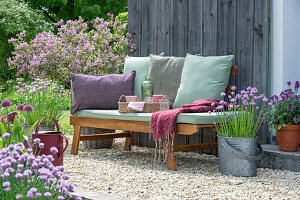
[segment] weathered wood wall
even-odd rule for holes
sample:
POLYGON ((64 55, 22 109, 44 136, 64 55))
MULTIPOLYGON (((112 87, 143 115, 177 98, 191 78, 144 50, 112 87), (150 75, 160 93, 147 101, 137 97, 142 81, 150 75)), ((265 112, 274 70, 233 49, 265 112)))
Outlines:
MULTIPOLYGON (((269 74, 268 56, 269 36, 269 12, 270 0, 128 0, 128 13, 129 33, 134 33, 134 42, 137 46, 137 51, 135 56, 147 56, 151 53, 158 54, 165 51, 165 55, 180 56, 184 56, 188 53, 197 54, 201 54, 205 56, 216 55, 226 55, 231 54, 235 55, 234 64, 239 67, 236 79, 230 79, 230 85, 236 85, 240 91, 250 85, 258 88, 262 93, 269 93, 269 86, 268 82, 269 74)), ((176 143, 186 144, 195 142, 215 140, 215 135, 213 131, 204 129, 205 130, 199 130, 199 134, 191 136, 177 136, 176 143)), ((141 146, 153 146, 152 138, 145 134, 135 134, 134 143, 141 146)), ((260 131, 260 141, 264 141, 264 131, 260 131)), ((205 150, 206 153, 215 153, 210 151, 205 150)))

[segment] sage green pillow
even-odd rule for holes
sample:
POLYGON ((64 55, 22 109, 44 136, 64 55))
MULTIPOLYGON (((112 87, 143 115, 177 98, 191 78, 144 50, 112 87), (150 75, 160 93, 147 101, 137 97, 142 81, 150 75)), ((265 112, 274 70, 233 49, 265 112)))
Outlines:
POLYGON ((187 54, 181 76, 181 82, 175 100, 174 107, 179 108, 183 104, 190 104, 194 101, 200 99, 221 99, 220 93, 225 91, 227 87, 232 65, 232 62, 234 57, 233 55, 223 56, 211 56, 205 57, 187 54))
MULTIPOLYGON (((130 57, 128 56, 125 58, 124 71, 123 73, 129 73, 135 70, 136 72, 136 74, 134 84, 134 95, 139 97, 138 98, 141 100, 141 85, 144 80, 145 80, 145 76, 149 76, 150 57, 130 57)), ((165 53, 161 53, 160 56, 163 56, 164 54, 165 53)))

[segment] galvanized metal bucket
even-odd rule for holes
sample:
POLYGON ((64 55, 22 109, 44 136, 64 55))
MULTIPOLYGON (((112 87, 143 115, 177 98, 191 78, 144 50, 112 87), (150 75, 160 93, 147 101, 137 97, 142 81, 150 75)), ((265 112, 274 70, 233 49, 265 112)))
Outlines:
POLYGON ((226 175, 240 176, 251 177, 257 175, 257 161, 261 159, 263 152, 261 145, 257 142, 257 138, 236 138, 222 137, 218 136, 218 145, 219 167, 219 172, 226 175))

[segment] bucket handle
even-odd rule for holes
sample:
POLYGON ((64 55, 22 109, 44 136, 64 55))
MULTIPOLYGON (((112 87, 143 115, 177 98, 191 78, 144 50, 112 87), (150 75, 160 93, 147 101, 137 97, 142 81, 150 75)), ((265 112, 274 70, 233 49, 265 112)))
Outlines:
POLYGON ((66 143, 66 145, 62 151, 58 156, 58 160, 59 159, 63 156, 64 151, 67 149, 69 143, 67 137, 62 134, 59 135, 62 136, 66 143))
POLYGON ((44 119, 49 118, 53 120, 57 129, 58 132, 60 132, 59 126, 57 121, 52 117, 48 116, 45 116, 47 117, 43 117, 42 120, 41 118, 37 124, 35 134, 38 134, 39 127, 41 123, 44 119))
POLYGON ((263 154, 263 150, 261 145, 258 143, 257 142, 257 147, 259 150, 260 155, 259 153, 259 155, 255 156, 244 154, 238 151, 229 145, 227 141, 225 140, 221 140, 221 142, 226 149, 231 153, 236 155, 241 158, 244 159, 251 161, 256 161, 260 160, 263 154))

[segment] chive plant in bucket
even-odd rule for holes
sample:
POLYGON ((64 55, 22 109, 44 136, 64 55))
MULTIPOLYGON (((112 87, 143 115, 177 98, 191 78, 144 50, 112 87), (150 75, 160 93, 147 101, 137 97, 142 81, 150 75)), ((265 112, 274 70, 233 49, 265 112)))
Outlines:
POLYGON ((293 152, 298 151, 300 139, 300 95, 297 94, 300 86, 299 81, 296 81, 294 85, 288 80, 287 84, 289 88, 281 92, 279 96, 275 95, 271 97, 271 101, 268 105, 268 110, 266 114, 266 119, 271 128, 275 128, 275 135, 276 133, 279 149, 280 151, 284 151, 293 152))
POLYGON ((246 91, 244 90, 237 94, 235 92, 237 87, 233 86, 230 95, 227 96, 229 101, 228 102, 224 101, 225 93, 221 93, 223 100, 216 107, 214 111, 216 114, 216 118, 215 129, 218 134, 218 144, 219 166, 219 170, 222 174, 237 176, 256 176, 257 172, 257 165, 256 161, 260 159, 262 154, 262 147, 258 144, 256 136, 257 132, 263 121, 264 117, 263 113, 265 104, 268 100, 264 94, 258 95, 258 90, 249 86, 246 91), (259 149, 259 154, 256 150, 259 149))

